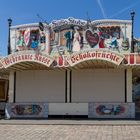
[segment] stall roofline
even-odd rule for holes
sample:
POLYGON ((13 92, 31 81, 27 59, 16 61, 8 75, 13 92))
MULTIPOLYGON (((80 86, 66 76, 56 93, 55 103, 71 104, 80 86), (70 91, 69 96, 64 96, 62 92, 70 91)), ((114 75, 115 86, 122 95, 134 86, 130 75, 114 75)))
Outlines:
MULTIPOLYGON (((130 21, 132 20, 124 20, 110 19, 104 19, 100 20, 97 20, 91 21, 91 23, 96 25, 105 24, 113 23, 116 24, 126 24, 124 23, 129 24, 133 23, 130 21)), ((32 27, 38 27, 38 23, 27 23, 29 24, 24 24, 13 26, 12 25, 11 29, 23 28, 32 27)), ((52 25, 52 21, 49 25, 50 27, 52 25)), ((57 21, 63 20, 61 19, 59 20, 54 20, 57 21)), ((82 20, 86 22, 88 21, 84 20, 82 20)), ((66 20, 65 18, 64 20, 66 20)), ((81 20, 80 18, 79 20, 81 20)))

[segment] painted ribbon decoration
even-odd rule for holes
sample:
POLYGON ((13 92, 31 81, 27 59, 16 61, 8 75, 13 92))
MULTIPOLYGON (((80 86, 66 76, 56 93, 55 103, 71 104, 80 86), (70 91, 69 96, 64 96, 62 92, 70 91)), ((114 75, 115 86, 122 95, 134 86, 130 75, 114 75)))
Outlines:
POLYGON ((26 31, 25 29, 24 37, 24 41, 26 46, 28 45, 30 38, 30 30, 29 27, 26 31))

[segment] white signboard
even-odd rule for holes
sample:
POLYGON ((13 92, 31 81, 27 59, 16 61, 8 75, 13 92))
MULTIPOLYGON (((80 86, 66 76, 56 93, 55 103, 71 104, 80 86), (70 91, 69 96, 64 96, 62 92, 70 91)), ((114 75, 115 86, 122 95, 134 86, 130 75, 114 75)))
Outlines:
POLYGON ((110 51, 106 50, 105 50, 100 49, 96 50, 82 51, 77 53, 73 53, 70 57, 67 58, 67 60, 71 67, 72 66, 73 66, 84 61, 91 60, 95 60, 95 59, 108 61, 117 65, 121 65, 120 64, 124 58, 124 56, 115 52, 110 51))
POLYGON ((33 51, 26 51, 22 52, 18 52, 10 55, 1 59, 0 62, 0 67, 3 68, 7 68, 17 63, 24 62, 34 62, 42 64, 48 67, 53 63, 54 59, 51 57, 45 54, 41 53, 36 53, 33 51))

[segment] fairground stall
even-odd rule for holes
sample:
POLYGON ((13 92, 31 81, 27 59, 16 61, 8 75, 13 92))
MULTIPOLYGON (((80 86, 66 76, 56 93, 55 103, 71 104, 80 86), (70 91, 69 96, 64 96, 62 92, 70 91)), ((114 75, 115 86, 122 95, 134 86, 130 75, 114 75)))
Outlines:
POLYGON ((87 116, 87 118, 135 118, 135 104, 132 99, 132 83, 133 71, 135 75, 139 69, 140 59, 139 54, 135 53, 131 53, 131 21, 123 20, 102 20, 90 21, 72 18, 55 20, 49 24, 45 23, 29 24, 16 26, 12 26, 10 30, 10 48, 11 46, 10 54, 1 59, 0 62, 1 69, 9 70, 9 90, 8 92, 9 100, 6 106, 6 114, 7 118, 47 118, 52 116, 61 115, 87 116))

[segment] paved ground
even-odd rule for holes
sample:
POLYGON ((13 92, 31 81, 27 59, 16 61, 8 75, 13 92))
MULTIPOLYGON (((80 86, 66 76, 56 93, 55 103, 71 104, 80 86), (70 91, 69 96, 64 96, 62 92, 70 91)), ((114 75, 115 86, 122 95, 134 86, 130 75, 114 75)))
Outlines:
POLYGON ((83 121, 79 120, 47 120, 49 121, 43 120, 0 120, 0 140, 140 140, 140 122, 138 121, 97 121, 92 120, 88 121, 84 120, 83 121), (49 122, 48 124, 45 122, 49 122))
POLYGON ((100 126, 90 125, 0 125, 0 140, 140 140, 140 126, 134 126, 136 125, 130 126, 112 126, 104 125, 100 126))

